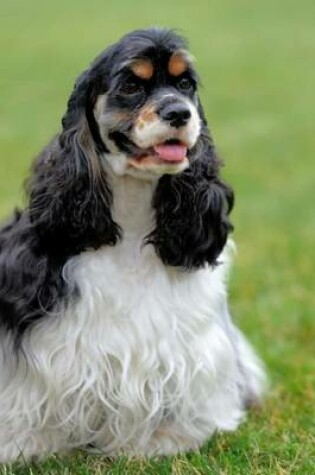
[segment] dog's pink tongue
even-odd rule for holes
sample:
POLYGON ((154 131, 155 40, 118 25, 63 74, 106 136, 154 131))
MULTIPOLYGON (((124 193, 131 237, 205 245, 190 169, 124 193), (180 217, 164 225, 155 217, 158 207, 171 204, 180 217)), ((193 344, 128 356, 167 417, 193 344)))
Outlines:
POLYGON ((185 145, 181 144, 159 144, 161 145, 156 145, 154 148, 155 151, 162 160, 167 161, 179 162, 184 160, 187 154, 187 148, 185 145))

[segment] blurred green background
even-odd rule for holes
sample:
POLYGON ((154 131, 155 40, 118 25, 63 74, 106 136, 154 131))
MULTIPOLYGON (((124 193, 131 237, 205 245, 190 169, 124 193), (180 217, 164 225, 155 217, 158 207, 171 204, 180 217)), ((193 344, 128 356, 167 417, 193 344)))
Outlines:
MULTIPOLYGON (((59 129, 61 117, 75 78, 102 49, 132 29, 151 26, 175 27, 188 37, 203 82, 202 99, 218 149, 226 164, 223 175, 236 191, 236 207, 233 214, 238 253, 231 277, 231 305, 236 320, 266 361, 271 381, 270 393, 263 410, 250 414, 248 421, 236 434, 217 436, 198 454, 167 459, 157 462, 123 461, 112 463, 78 454, 64 461, 52 459, 44 465, 44 473, 125 473, 229 473, 315 474, 314 448, 314 348, 315 344, 314 313, 315 303, 314 280, 315 246, 314 242, 315 220, 314 206, 315 180, 314 165, 315 135, 314 131, 315 107, 315 0, 286 1, 222 0, 117 1, 95 0, 1 0, 0 7, 0 218, 5 217, 22 198, 22 183, 26 176, 32 159, 59 129)), ((10 473, 29 473, 26 469, 12 468, 10 473)))

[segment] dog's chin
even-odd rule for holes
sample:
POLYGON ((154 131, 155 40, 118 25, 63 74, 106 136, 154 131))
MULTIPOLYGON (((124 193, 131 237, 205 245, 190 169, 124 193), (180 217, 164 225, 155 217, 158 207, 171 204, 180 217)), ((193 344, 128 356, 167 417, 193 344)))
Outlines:
POLYGON ((150 172, 156 175, 171 174, 175 174, 181 172, 189 166, 189 162, 187 156, 179 161, 166 161, 155 155, 147 155, 140 158, 134 158, 132 157, 128 159, 128 163, 129 167, 135 171, 146 172, 150 172))

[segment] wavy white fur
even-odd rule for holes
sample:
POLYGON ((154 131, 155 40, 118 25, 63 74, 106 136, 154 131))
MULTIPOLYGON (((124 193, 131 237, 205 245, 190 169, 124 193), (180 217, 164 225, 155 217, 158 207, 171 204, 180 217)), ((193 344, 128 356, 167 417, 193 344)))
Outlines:
POLYGON ((213 269, 209 267, 194 272, 186 272, 163 265, 150 245, 143 246, 143 238, 152 229, 153 217, 150 204, 155 183, 147 181, 113 175, 114 217, 124 231, 123 241, 118 245, 84 253, 69 260, 64 268, 64 277, 72 287, 79 289, 81 297, 71 303, 58 314, 46 317, 26 334, 23 341, 24 354, 16 359, 10 334, 2 335, 0 353, 0 462, 14 461, 22 451, 24 459, 76 447, 89 447, 114 456, 124 452, 151 456, 197 448, 217 430, 234 430, 244 418, 244 402, 259 399, 263 389, 264 373, 260 363, 243 336, 232 324, 227 309, 226 281, 231 251, 230 243, 220 257, 221 265, 213 269))

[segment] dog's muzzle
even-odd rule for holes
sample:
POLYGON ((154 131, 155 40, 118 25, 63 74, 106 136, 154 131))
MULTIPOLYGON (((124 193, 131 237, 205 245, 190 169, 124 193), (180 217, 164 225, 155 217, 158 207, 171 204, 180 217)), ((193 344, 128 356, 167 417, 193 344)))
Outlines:
POLYGON ((157 111, 157 115, 164 121, 168 123, 172 127, 179 128, 185 126, 191 118, 191 112, 185 104, 178 102, 175 103, 167 104, 162 105, 157 111))

